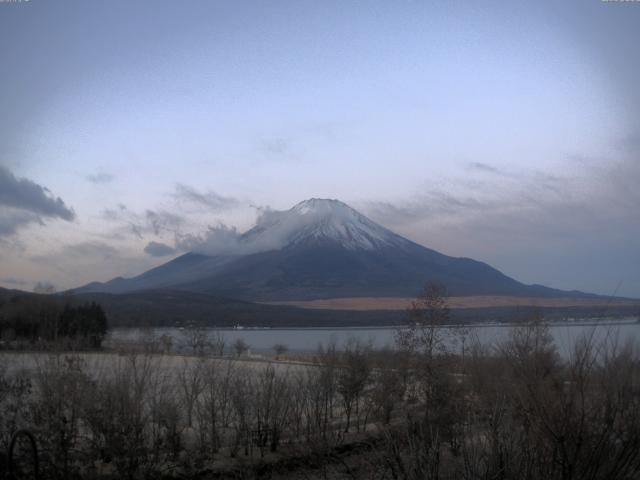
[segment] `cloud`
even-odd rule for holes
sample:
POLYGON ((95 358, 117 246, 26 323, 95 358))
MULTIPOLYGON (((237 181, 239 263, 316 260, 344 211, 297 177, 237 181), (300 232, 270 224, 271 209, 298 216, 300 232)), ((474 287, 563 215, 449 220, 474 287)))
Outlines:
MULTIPOLYGON (((423 190, 399 201, 371 201, 363 203, 362 208, 372 219, 391 227, 398 227, 408 223, 427 222, 432 225, 440 224, 486 223, 501 218, 515 216, 528 221, 535 215, 554 210, 570 208, 577 211, 595 199, 591 198, 585 203, 586 192, 590 187, 585 184, 585 177, 552 175, 536 170, 529 171, 503 170, 482 163, 477 162, 465 165, 466 173, 462 176, 450 178, 445 187, 427 185, 423 190)), ((504 222, 509 224, 512 219, 504 222)))
POLYGON ((54 284, 50 282, 45 281, 43 282, 37 282, 34 287, 33 291, 34 293, 45 294, 51 294, 56 293, 57 289, 55 285, 54 284))
POLYGON ((54 266, 61 272, 75 271, 84 269, 89 265, 103 265, 108 263, 112 263, 119 258, 119 253, 117 249, 107 244, 97 241, 86 241, 78 243, 65 245, 58 250, 43 254, 33 255, 30 259, 40 264, 54 266))
POLYGON ((61 198, 52 196, 48 189, 26 178, 17 179, 6 167, 0 166, 0 236, 6 236, 14 234, 18 229, 29 224, 35 223, 43 225, 42 217, 57 218, 70 221, 76 217, 73 210, 67 206, 61 198))
POLYGON ((119 224, 116 230, 110 234, 111 238, 120 238, 124 235, 132 235, 138 239, 142 239, 149 235, 161 236, 168 235, 187 238, 189 236, 182 234, 183 230, 194 224, 190 214, 221 212, 235 208, 241 204, 239 200, 233 197, 221 195, 211 190, 205 191, 200 191, 188 185, 182 184, 175 184, 175 190, 171 195, 179 206, 171 211, 164 209, 149 209, 142 211, 135 211, 123 204, 103 210, 101 214, 102 219, 115 224, 119 224))
POLYGON ((118 276, 127 277, 137 275, 157 265, 157 260, 132 249, 116 248, 106 243, 99 241, 85 241, 65 245, 60 248, 38 255, 33 255, 27 259, 32 263, 37 264, 40 273, 62 288, 74 287, 94 281, 105 281, 118 276))
POLYGON ((221 195, 211 190, 200 191, 186 184, 175 184, 175 191, 171 194, 178 204, 186 205, 196 208, 182 209, 182 213, 176 213, 163 209, 149 209, 142 211, 135 211, 123 204, 103 210, 101 215, 102 219, 118 225, 106 238, 120 240, 132 235, 139 240, 149 236, 165 238, 169 235, 175 241, 175 248, 166 242, 155 239, 148 242, 143 251, 152 258, 173 255, 180 252, 193 251, 213 255, 234 253, 245 247, 240 240, 241 235, 234 228, 223 225, 209 226, 204 232, 194 233, 195 223, 190 218, 189 213, 203 213, 220 212, 232 209, 241 204, 238 199, 221 195))
POLYGON ((109 183, 115 180, 115 176, 111 174, 105 173, 96 173, 98 174, 94 174, 88 175, 84 178, 88 181, 95 184, 104 184, 109 183))
POLYGON ((200 234, 189 234, 176 236, 176 248, 181 251, 190 251, 206 255, 246 255, 281 248, 286 242, 286 236, 297 227, 293 222, 276 229, 269 229, 268 227, 277 223, 281 220, 286 212, 273 210, 268 207, 261 207, 254 227, 247 232, 241 233, 234 227, 220 223, 215 226, 209 226, 207 230, 200 234), (271 234, 266 236, 265 232, 271 234))
POLYGON ((640 189, 636 188, 640 180, 640 145, 622 157, 585 162, 565 175, 552 175, 538 171, 510 171, 487 176, 481 167, 476 175, 470 174, 466 164, 463 175, 448 179, 446 188, 426 185, 422 190, 401 199, 372 201, 361 204, 363 211, 375 221, 419 243, 451 255, 469 256, 487 262, 525 282, 543 283, 556 287, 610 293, 620 280, 624 280, 620 294, 640 297, 640 279, 636 270, 640 261, 636 239, 640 237, 640 189))
POLYGON ((166 233, 170 233, 174 235, 179 234, 182 226, 186 221, 184 216, 169 212, 165 210, 146 210, 142 213, 135 212, 122 203, 116 206, 118 207, 103 210, 101 217, 110 222, 120 224, 122 232, 116 232, 116 235, 123 233, 133 234, 136 238, 141 239, 146 235, 152 234, 157 236, 166 233))
POLYGON ((497 168, 482 162, 470 162, 468 165, 469 170, 474 170, 479 172, 490 173, 495 174, 500 172, 497 168))
POLYGON ((144 249, 144 252, 151 256, 156 257, 160 257, 172 255, 176 253, 176 249, 166 244, 158 242, 152 241, 147 244, 144 249))
POLYGON ((235 227, 229 227, 224 224, 220 224, 216 226, 209 226, 207 230, 200 234, 194 234, 192 233, 176 236, 176 249, 185 252, 190 251, 207 255, 226 255, 235 254, 239 252, 241 248, 241 236, 235 227))
POLYGON ((31 284, 32 283, 19 278, 13 277, 6 277, 4 278, 0 278, 0 283, 16 287, 24 287, 31 284))
POLYGON ((364 203, 363 210, 374 220, 390 228, 409 223, 425 221, 435 221, 443 219, 453 219, 460 215, 474 215, 493 208, 498 208, 500 201, 490 199, 464 192, 455 192, 439 189, 430 189, 398 202, 380 201, 371 201, 364 203))
POLYGON ((65 257, 92 257, 107 261, 113 258, 119 251, 115 248, 102 242, 94 241, 88 241, 64 246, 59 253, 65 257))
POLYGON ((291 239, 291 235, 309 222, 308 216, 283 211, 275 210, 268 207, 259 208, 255 226, 246 232, 240 234, 235 227, 230 227, 222 223, 215 226, 209 226, 205 233, 181 235, 176 236, 176 248, 181 251, 190 251, 206 255, 247 255, 272 250, 280 249, 289 243, 291 239))
POLYGON ((145 210, 145 218, 147 227, 156 235, 160 235, 164 231, 168 231, 174 233, 176 232, 184 221, 183 217, 179 215, 162 210, 157 211, 151 210, 145 210))
POLYGON ((258 145, 258 149, 262 152, 270 156, 281 156, 287 154, 290 150, 291 146, 289 140, 282 138, 271 138, 261 140, 258 145))
POLYGON ((0 260, 9 258, 14 258, 22 256, 26 252, 27 248, 23 239, 21 239, 17 236, 13 235, 2 235, 0 232, 0 260))
POLYGON ((17 179, 6 167, 0 166, 0 206, 6 206, 24 210, 47 217, 55 217, 70 221, 75 218, 75 213, 71 208, 67 207, 60 197, 53 197, 48 189, 32 181, 25 178, 17 179))
POLYGON ((176 184, 175 189, 174 198, 180 203, 188 203, 206 208, 207 210, 216 211, 221 211, 236 207, 240 203, 236 198, 223 196, 211 190, 205 192, 201 192, 190 186, 182 184, 176 184))
POLYGON ((31 223, 36 223, 43 225, 41 218, 37 215, 31 212, 10 208, 0 208, 0 237, 14 234, 20 227, 25 226, 31 223))

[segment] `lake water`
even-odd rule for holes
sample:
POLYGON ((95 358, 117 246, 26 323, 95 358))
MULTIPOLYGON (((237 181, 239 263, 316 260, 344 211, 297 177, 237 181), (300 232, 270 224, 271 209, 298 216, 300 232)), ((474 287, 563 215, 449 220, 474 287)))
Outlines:
MULTIPOLYGON (((284 344, 293 352, 309 352, 316 351, 319 345, 326 345, 334 341, 341 348, 351 338, 370 343, 377 349, 393 345, 396 327, 364 328, 353 328, 235 329, 206 329, 209 336, 222 335, 228 348, 239 338, 244 340, 255 354, 270 352, 275 344, 284 344)), ((593 334, 597 338, 611 338, 620 341, 640 341, 640 324, 635 317, 613 321, 591 322, 579 321, 550 325, 550 331, 561 353, 566 354, 581 336, 593 334)), ((172 336, 174 349, 185 349, 188 335, 184 329, 172 328, 141 329, 129 328, 119 328, 111 330, 107 340, 109 343, 126 342, 136 342, 150 335, 158 336, 167 335, 172 336)), ((470 337, 475 337, 484 345, 492 346, 507 338, 512 325, 500 324, 467 325, 470 337)), ((451 328, 455 338, 456 328, 451 328)))

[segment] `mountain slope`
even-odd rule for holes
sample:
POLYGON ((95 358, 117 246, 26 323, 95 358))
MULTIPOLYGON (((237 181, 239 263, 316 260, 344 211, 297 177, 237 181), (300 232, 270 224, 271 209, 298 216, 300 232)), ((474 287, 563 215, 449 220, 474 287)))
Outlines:
MULTIPOLYGON (((313 199, 302 202, 285 212, 268 212, 255 227, 237 238, 232 246, 207 253, 188 253, 132 279, 117 278, 104 284, 92 283, 76 291, 119 293, 168 288, 194 292, 221 295, 256 301, 293 300, 366 296, 414 296, 427 281, 437 281, 445 284, 452 295, 566 296, 568 292, 537 286, 528 286, 508 277, 487 264, 467 258, 457 258, 444 255, 410 241, 377 224, 340 201, 334 200, 313 199)), ((570 292, 572 296, 586 296, 579 292, 570 292)))

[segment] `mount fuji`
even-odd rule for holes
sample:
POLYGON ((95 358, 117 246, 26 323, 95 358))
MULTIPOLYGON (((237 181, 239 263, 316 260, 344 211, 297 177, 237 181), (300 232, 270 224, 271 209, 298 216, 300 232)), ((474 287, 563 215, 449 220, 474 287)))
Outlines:
POLYGON ((356 297, 414 297, 426 282, 435 281, 444 284, 451 295, 499 295, 532 297, 589 296, 580 292, 567 292, 536 285, 525 285, 505 275, 489 265, 472 259, 450 257, 411 241, 377 224, 341 201, 324 199, 304 200, 287 211, 267 212, 252 229, 234 237, 224 245, 199 245, 194 250, 133 278, 126 279, 119 277, 104 283, 95 282, 75 290, 79 293, 98 292, 117 294, 163 289, 217 295, 261 302, 356 297))

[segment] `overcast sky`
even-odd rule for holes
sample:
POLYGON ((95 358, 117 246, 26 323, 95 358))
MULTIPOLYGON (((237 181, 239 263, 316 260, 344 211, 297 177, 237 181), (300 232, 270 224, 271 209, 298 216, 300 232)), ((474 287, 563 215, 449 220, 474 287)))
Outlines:
POLYGON ((640 297, 640 2, 580 1, 290 1, 88 1, 16 0, 0 3, 0 286, 31 290, 37 282, 53 283, 59 290, 93 281, 137 274, 184 252, 184 235, 203 233, 210 226, 246 230, 264 208, 285 209, 309 197, 338 198, 397 233, 441 252, 485 261, 520 281, 561 288, 640 297))

